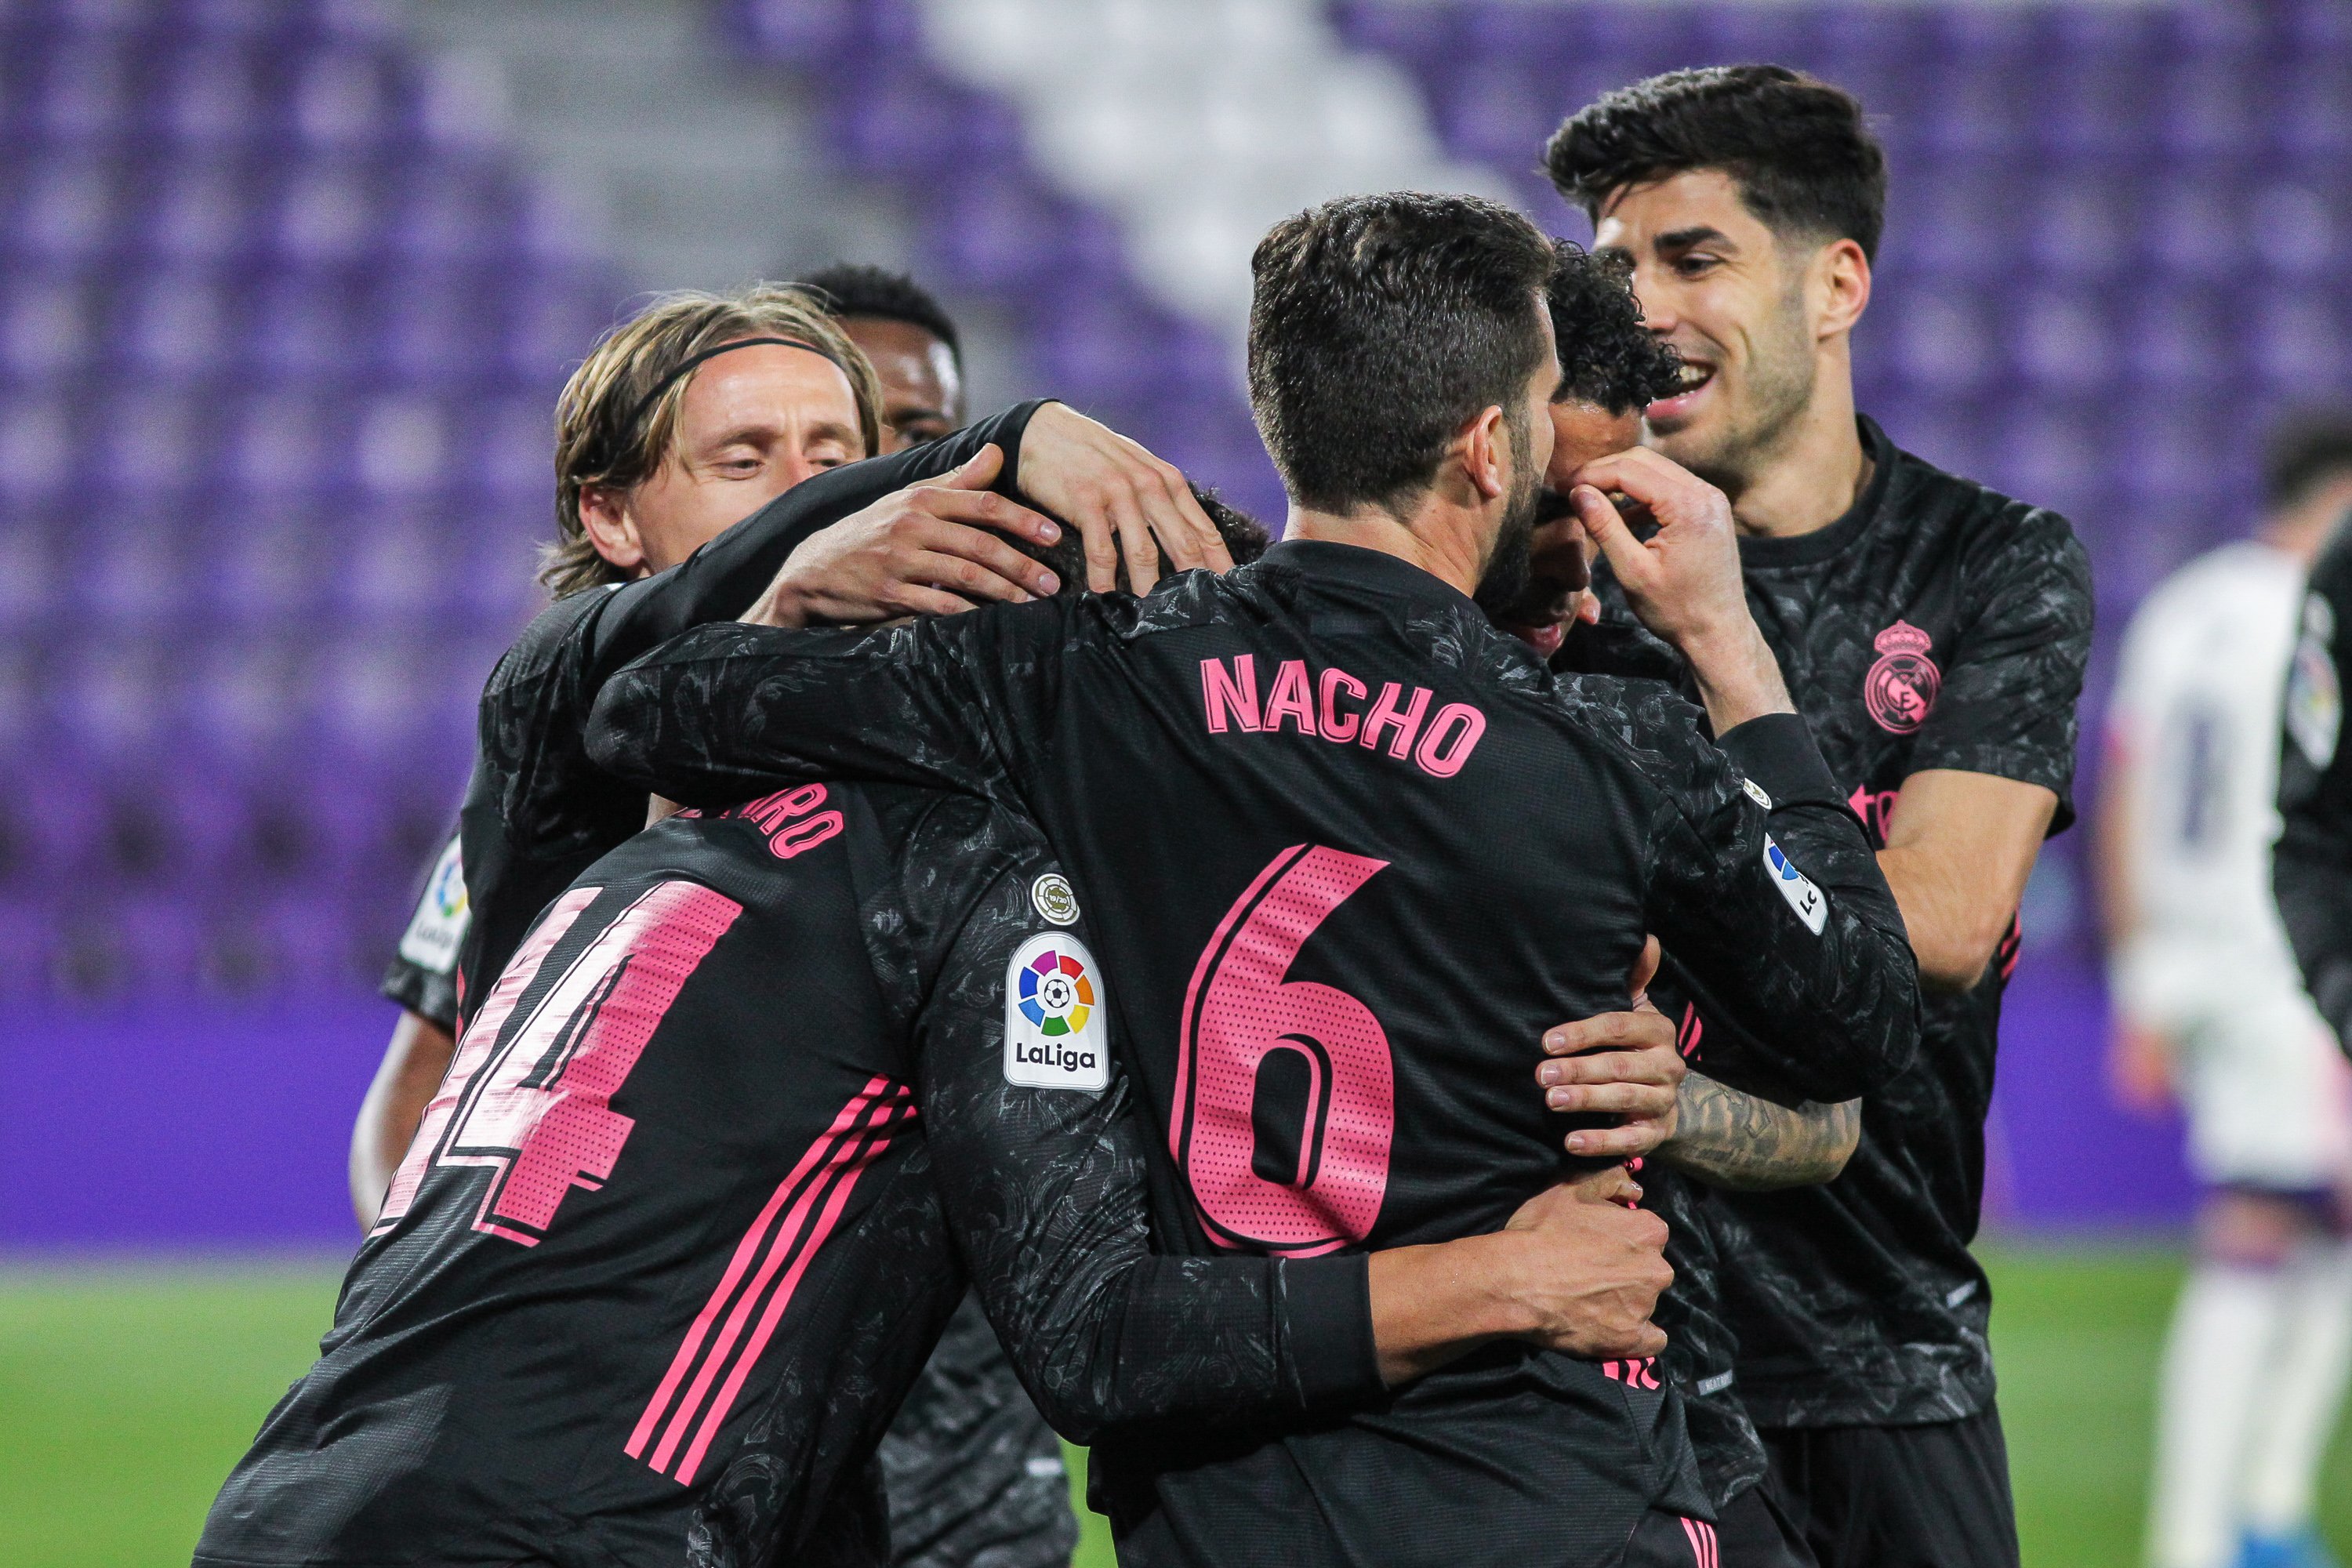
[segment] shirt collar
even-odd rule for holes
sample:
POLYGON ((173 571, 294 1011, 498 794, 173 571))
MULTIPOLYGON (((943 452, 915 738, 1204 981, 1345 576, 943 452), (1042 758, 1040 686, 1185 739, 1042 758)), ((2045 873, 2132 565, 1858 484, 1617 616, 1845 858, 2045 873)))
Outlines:
POLYGON ((1332 582, 1369 593, 1475 611, 1474 601, 1430 572, 1382 551, 1329 541, 1285 540, 1271 546, 1261 559, 1265 565, 1312 580, 1332 582))

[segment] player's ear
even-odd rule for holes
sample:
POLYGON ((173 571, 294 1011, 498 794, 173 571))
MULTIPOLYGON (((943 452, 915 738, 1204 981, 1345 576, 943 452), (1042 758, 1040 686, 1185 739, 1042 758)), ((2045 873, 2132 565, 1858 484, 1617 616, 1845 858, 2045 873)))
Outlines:
POLYGON ((1456 444, 1464 479, 1482 500, 1491 501, 1506 494, 1510 481, 1507 469, 1508 435, 1501 407, 1490 405, 1465 426, 1456 444))
POLYGON ((634 573, 646 560, 644 545, 625 489, 590 484, 583 487, 578 505, 584 534, 601 557, 625 573, 634 573))
POLYGON ((1865 310, 1872 290, 1872 266, 1858 243, 1851 238, 1841 238, 1822 247, 1815 256, 1812 294, 1816 301, 1816 335, 1827 339, 1851 331, 1865 310))

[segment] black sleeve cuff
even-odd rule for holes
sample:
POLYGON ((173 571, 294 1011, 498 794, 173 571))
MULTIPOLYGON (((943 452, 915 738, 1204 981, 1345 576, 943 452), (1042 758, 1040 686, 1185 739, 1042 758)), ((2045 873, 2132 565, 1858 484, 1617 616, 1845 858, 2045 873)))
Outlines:
POLYGON ((378 994, 455 1035, 457 1011, 455 986, 451 978, 428 972, 404 959, 396 958, 387 969, 378 994))
POLYGON ((993 435, 1004 454, 1003 468, 993 489, 1011 499, 1019 499, 1019 467, 1022 443, 1027 426, 1036 412, 1054 399, 1035 399, 1015 405, 995 418, 993 435))
POLYGON ((1304 1402, 1312 1407, 1379 1394, 1385 1387, 1380 1370, 1370 1299, 1368 1254, 1279 1260, 1278 1310, 1282 1330, 1304 1402))
POLYGON ((1803 718, 1791 712, 1765 715, 1740 724, 1720 737, 1718 744, 1748 780, 1759 786, 1770 796, 1774 806, 1801 802, 1843 805, 1844 796, 1816 746, 1803 718))

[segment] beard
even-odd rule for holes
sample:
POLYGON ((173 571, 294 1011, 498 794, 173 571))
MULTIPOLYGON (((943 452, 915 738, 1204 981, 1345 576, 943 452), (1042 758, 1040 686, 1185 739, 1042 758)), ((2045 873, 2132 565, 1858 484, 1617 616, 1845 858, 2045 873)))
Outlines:
POLYGON ((1771 332, 1758 340, 1757 352, 1745 368, 1743 407, 1732 412, 1710 437, 1685 431, 1664 437, 1658 443, 1662 453, 1736 497, 1744 490, 1779 451, 1812 402, 1818 379, 1813 347, 1806 330, 1801 292, 1790 291, 1771 332))
POLYGON ((1513 478, 1500 527, 1472 598, 1491 620, 1512 607, 1528 590, 1531 578, 1531 547, 1541 508, 1540 479, 1532 465, 1532 437, 1530 430, 1513 425, 1509 429, 1514 466, 1513 478))

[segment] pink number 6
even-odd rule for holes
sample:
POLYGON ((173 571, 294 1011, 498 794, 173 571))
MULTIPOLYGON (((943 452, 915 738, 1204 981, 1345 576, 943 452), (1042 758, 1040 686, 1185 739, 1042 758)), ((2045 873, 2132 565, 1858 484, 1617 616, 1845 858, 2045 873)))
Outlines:
POLYGON ((1307 937, 1388 862, 1320 847, 1298 845, 1279 854, 1228 911, 1197 964, 1184 1001, 1171 1147, 1184 1172, 1205 1231, 1218 1245, 1304 1257, 1333 1250, 1368 1236, 1384 1201, 1393 1127, 1393 1072, 1390 1044, 1378 1020, 1360 1000, 1328 985, 1284 979, 1307 937), (1274 1183, 1256 1173, 1254 1115, 1262 1066, 1275 1052, 1295 1052, 1307 1069, 1307 1100, 1293 1180, 1274 1183))

